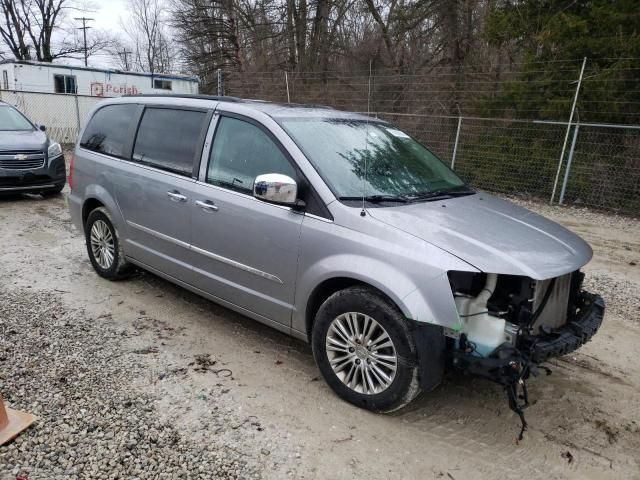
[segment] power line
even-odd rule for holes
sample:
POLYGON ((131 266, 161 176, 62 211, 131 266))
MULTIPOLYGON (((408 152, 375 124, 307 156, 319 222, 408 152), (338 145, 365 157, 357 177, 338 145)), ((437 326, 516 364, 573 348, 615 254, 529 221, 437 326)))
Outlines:
POLYGON ((76 17, 75 20, 82 21, 83 26, 78 28, 79 30, 83 30, 84 44, 84 61, 85 67, 88 66, 88 57, 87 40, 86 31, 91 28, 86 25, 87 21, 91 21, 95 20, 93 18, 81 17, 76 17))

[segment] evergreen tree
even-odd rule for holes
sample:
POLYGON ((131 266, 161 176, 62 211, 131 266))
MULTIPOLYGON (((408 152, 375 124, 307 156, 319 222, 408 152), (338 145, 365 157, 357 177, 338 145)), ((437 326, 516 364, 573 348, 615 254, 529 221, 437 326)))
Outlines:
POLYGON ((587 65, 578 105, 581 120, 604 122, 635 123, 639 120, 640 92, 636 86, 640 71, 634 58, 640 57, 640 4, 634 0, 505 0, 495 4, 488 17, 484 34, 490 45, 499 48, 508 58, 523 63, 517 67, 520 73, 510 81, 501 83, 502 88, 478 103, 480 109, 507 109, 520 118, 568 118, 582 58, 587 56, 587 65))

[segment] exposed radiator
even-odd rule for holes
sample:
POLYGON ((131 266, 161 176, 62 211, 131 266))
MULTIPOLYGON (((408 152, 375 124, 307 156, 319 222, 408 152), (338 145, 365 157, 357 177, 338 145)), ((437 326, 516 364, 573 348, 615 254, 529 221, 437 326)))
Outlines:
MULTIPOLYGON (((538 334, 542 325, 555 329, 564 325, 567 321, 569 297, 571 288, 571 281, 572 273, 555 278, 556 279, 553 290, 541 314, 533 326, 533 333, 538 334)), ((550 279, 536 282, 533 304, 533 312, 537 311, 552 280, 550 279)))

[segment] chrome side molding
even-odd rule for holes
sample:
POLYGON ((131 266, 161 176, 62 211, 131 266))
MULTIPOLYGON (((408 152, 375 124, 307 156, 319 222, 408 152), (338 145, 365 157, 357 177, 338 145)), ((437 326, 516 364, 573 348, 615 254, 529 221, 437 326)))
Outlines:
POLYGON ((266 279, 281 284, 285 283, 278 277, 274 275, 255 268, 250 266, 222 256, 167 235, 154 230, 131 221, 127 220, 127 224, 133 228, 137 229, 155 237, 193 251, 212 259, 253 274, 266 279))

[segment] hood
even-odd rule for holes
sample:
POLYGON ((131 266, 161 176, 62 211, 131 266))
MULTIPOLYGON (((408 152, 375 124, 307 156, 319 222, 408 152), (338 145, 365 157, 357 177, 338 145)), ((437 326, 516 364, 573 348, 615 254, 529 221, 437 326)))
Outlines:
POLYGON ((395 207, 367 209, 369 214, 376 219, 426 241, 460 258, 483 272, 527 276, 537 280, 551 278, 577 270, 592 258, 592 248, 578 236, 560 225, 528 210, 480 191, 477 194, 440 201, 417 203, 395 207))
POLYGON ((45 133, 39 130, 31 130, 29 131, 0 131, 0 151, 13 150, 34 150, 39 149, 44 150, 47 146, 47 137, 45 133))

